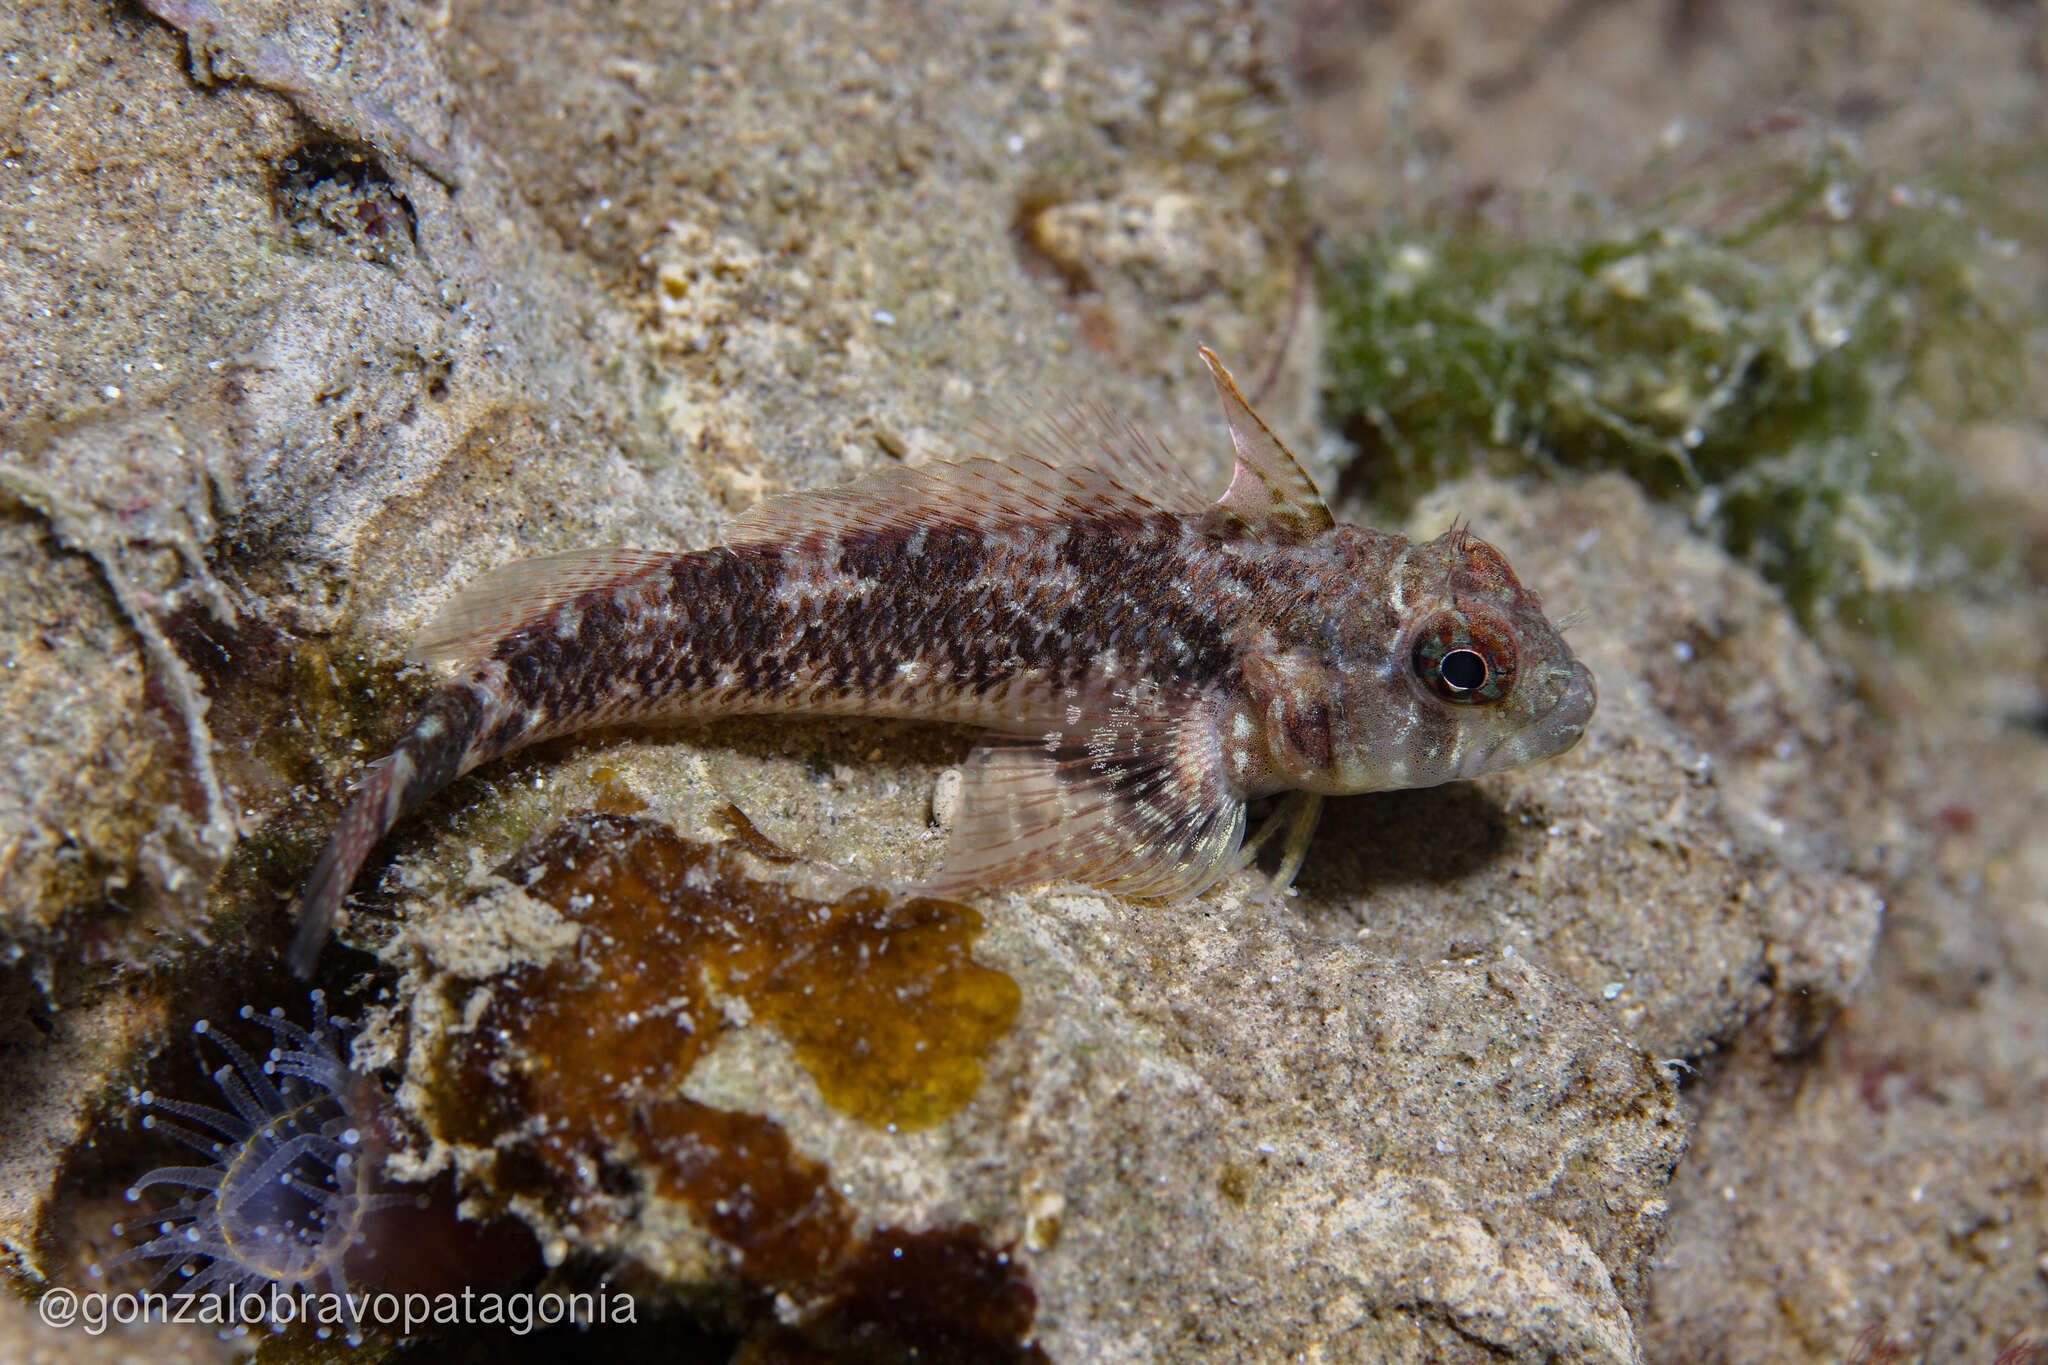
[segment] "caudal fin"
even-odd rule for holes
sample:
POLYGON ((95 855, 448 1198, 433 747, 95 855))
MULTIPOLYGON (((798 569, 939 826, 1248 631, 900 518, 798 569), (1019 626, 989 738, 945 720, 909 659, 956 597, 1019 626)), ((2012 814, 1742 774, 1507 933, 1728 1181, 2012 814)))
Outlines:
POLYGON ((315 863, 299 905, 296 934, 286 956, 289 967, 301 980, 310 977, 342 902, 371 852, 395 823, 447 783, 485 757, 472 751, 479 733, 483 707, 476 693, 465 685, 442 691, 392 753, 366 768, 357 791, 315 863))

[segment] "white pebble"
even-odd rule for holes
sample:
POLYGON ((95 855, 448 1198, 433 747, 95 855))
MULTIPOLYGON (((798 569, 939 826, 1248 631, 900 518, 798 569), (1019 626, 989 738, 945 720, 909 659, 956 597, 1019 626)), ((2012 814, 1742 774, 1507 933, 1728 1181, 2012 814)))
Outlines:
POLYGON ((931 798, 931 820, 938 827, 950 828, 958 818, 964 795, 964 774, 959 768, 947 768, 938 775, 931 798))

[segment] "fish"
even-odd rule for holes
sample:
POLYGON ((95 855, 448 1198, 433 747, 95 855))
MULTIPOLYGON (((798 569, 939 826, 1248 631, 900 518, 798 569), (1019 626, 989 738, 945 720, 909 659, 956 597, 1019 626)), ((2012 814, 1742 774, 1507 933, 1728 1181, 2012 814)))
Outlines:
POLYGON ((719 545, 683 552, 604 548, 551 555, 492 570, 454 597, 424 629, 411 653, 448 676, 389 754, 367 767, 308 878, 287 960, 301 978, 310 974, 344 898, 374 847, 399 820, 460 775, 534 742, 588 728, 755 714, 883 717, 978 726, 945 856, 923 894, 963 896, 1056 881, 1162 901, 1192 897, 1248 863, 1277 834, 1284 843, 1276 890, 1296 876, 1326 796, 1437 785, 1552 758, 1578 743, 1596 706, 1596 683, 1499 552, 1461 525, 1428 542, 1335 520, 1310 477, 1248 404, 1215 354, 1203 346, 1236 456, 1227 489, 1212 499, 1146 429, 1101 408, 1075 403, 1020 424, 992 455, 890 468, 848 485, 772 496, 738 517, 719 545), (1244 838, 1250 803, 1282 796, 1254 839, 1244 838))

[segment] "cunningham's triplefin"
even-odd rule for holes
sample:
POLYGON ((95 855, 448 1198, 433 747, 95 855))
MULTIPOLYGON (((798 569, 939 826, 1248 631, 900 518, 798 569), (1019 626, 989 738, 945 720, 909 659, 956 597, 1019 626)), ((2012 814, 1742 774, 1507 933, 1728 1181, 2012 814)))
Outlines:
POLYGON ((1244 863, 1247 802, 1289 792, 1267 827, 1287 831, 1279 885, 1297 870, 1323 795, 1426 786, 1550 758, 1577 743, 1595 706, 1594 681, 1496 550, 1460 528, 1427 542, 1334 521, 1311 481, 1205 348, 1236 450, 1235 472, 1220 500, 1205 496, 1161 446, 1132 424, 1080 406, 1032 425, 997 456, 889 470, 847 486, 772 497, 738 519, 722 545, 686 552, 603 549, 548 556, 493 571, 451 601, 414 647, 417 658, 448 668, 450 677, 389 755, 370 765, 309 878, 290 961, 306 974, 357 871, 392 824, 458 775, 537 740, 599 725, 766 713, 892 717, 978 725, 990 732, 971 755, 945 862, 928 890, 954 894, 1056 880, 1143 897, 1188 897, 1244 863))

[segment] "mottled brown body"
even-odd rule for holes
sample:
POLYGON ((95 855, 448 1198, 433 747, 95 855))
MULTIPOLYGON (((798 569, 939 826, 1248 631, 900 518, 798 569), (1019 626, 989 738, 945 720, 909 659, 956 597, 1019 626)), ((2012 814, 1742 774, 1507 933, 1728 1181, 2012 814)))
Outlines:
POLYGON ((393 755, 374 767, 310 880, 293 964, 305 971, 360 861, 395 820, 459 773, 537 739, 598 725, 761 713, 859 715, 970 723, 992 732, 969 764, 965 803, 937 889, 962 891, 1061 878, 1145 896, 1191 894, 1229 869, 1241 845, 1245 802, 1287 788, 1316 794, 1427 784, 1553 754, 1575 741, 1592 706, 1591 682, 1496 551, 1460 531, 1426 544, 1330 521, 1310 483, 1214 365, 1240 459, 1224 499, 1207 502, 1137 430, 1085 412, 1045 426, 1004 459, 892 472, 848 488, 773 500, 741 520, 724 546, 672 555, 610 550, 560 556, 489 576, 431 626, 417 652, 457 672, 393 755))
POLYGON ((905 717, 996 725, 1057 715, 1066 691, 1091 688, 1109 661, 1127 676, 1179 675, 1195 686, 1224 685, 1236 672, 1234 646, 1261 591, 1296 590, 1309 566, 1228 556, 1164 513, 1062 528, 1060 536, 1006 536, 967 526, 820 536, 777 547, 718 548, 681 554, 577 600, 562 616, 519 630, 495 650, 509 696, 534 726, 696 715, 793 712, 905 717))

